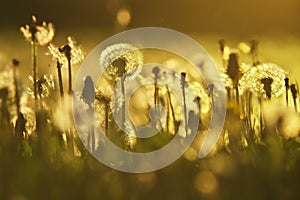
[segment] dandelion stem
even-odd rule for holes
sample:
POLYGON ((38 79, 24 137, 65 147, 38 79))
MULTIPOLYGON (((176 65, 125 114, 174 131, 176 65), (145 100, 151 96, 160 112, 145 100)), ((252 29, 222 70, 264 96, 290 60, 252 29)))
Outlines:
POLYGON ((289 78, 285 78, 284 81, 285 81, 286 95, 286 105, 288 108, 288 97, 289 83, 289 78))
POLYGON ((250 41, 251 43, 251 50, 252 58, 253 66, 255 66, 259 64, 257 53, 258 44, 259 44, 257 40, 252 40, 250 41))
POLYGON ((61 69, 62 65, 57 59, 57 67, 58 73, 58 77, 60 92, 61 99, 63 99, 64 95, 63 85, 62 78, 62 74, 61 69))
POLYGON ((157 85, 158 77, 159 69, 160 68, 156 67, 153 69, 154 77, 154 103, 155 107, 157 103, 158 105, 158 83, 157 85))
POLYGON ((169 127, 170 112, 170 110, 169 99, 167 98, 166 97, 167 101, 166 99, 167 103, 167 108, 166 123, 167 133, 170 134, 169 127))
POLYGON ((239 90, 238 85, 235 86, 236 98, 236 103, 239 104, 239 90))
POLYGON ((15 92, 15 101, 17 109, 17 113, 20 113, 20 97, 18 85, 17 78, 17 70, 19 65, 19 61, 15 59, 13 59, 13 74, 14 78, 15 92))
POLYGON ((68 63, 68 75, 69 77, 68 76, 69 88, 68 93, 71 94, 72 94, 72 75, 71 60, 71 50, 72 50, 70 45, 68 44, 64 45, 61 49, 60 47, 59 51, 64 53, 67 59, 68 63))
POLYGON ((68 58, 68 68, 69 82, 69 94, 72 94, 72 75, 71 62, 71 58, 68 58))
MULTIPOLYGON (((39 126, 38 125, 38 105, 37 82, 37 44, 34 31, 33 33, 32 31, 32 41, 31 45, 32 49, 32 56, 33 74, 33 82, 34 98, 35 116, 36 130, 39 126)), ((37 130, 37 134, 39 131, 37 130)))
POLYGON ((224 69, 226 66, 226 62, 224 58, 224 54, 225 44, 225 40, 223 39, 221 39, 218 41, 221 53, 222 58, 222 62, 224 69))
POLYGON ((175 130, 176 128, 176 119, 174 109, 172 102, 170 91, 168 85, 167 88, 168 101, 171 111, 173 120, 174 128, 175 130))
POLYGON ((6 120, 8 119, 7 112, 8 112, 7 109, 6 105, 7 101, 8 95, 9 92, 7 87, 3 88, 1 88, 0 91, 1 107, 0 105, 1 111, 0 122, 1 126, 5 121, 6 120))
POLYGON ((230 101, 231 101, 231 91, 230 87, 226 87, 227 95, 227 100, 230 101))
POLYGON ((209 84, 208 86, 209 92, 210 97, 211 95, 212 103, 212 110, 216 109, 214 107, 214 93, 213 95, 214 85, 213 84, 209 84))
POLYGON ((181 73, 181 78, 182 92, 183 98, 184 114, 184 119, 185 125, 186 137, 188 133, 187 117, 187 113, 186 100, 185 92, 186 82, 186 73, 181 73))
POLYGON ((297 103, 296 99, 297 101, 297 92, 296 85, 294 84, 291 85, 291 90, 293 98, 294 106, 296 112, 298 112, 297 103))
POLYGON ((33 86, 35 102, 36 107, 37 109, 37 84, 36 86, 37 80, 37 49, 36 40, 33 36, 32 43, 32 57, 33 73, 33 86))

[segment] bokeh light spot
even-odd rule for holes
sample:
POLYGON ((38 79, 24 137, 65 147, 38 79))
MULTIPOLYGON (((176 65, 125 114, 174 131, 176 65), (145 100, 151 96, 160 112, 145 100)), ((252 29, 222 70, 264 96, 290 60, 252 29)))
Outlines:
POLYGON ((120 9, 117 13, 117 22, 122 26, 127 26, 131 21, 131 15, 128 9, 120 9))

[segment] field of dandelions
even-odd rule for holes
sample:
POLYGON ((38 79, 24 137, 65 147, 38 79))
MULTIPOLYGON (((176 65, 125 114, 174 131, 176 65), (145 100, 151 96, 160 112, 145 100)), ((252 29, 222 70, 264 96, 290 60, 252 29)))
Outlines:
POLYGON ((218 67, 226 89, 227 103, 227 114, 223 130, 218 142, 206 158, 198 159, 198 153, 208 128, 211 112, 214 106, 214 85, 206 86, 200 76, 193 72, 193 67, 183 59, 167 52, 153 52, 149 50, 138 50, 132 44, 120 43, 109 46, 99 55, 99 64, 107 69, 98 83, 93 83, 90 77, 85 77, 83 91, 76 95, 73 90, 73 81, 76 74, 73 66, 79 66, 86 55, 83 44, 77 43, 73 37, 67 37, 64 44, 54 44, 55 29, 53 23, 42 21, 33 16, 30 23, 20 27, 31 56, 31 74, 21 74, 22 61, 12 57, 10 62, 0 67, 0 200, 76 199, 128 199, 132 200, 151 199, 299 199, 300 161, 300 144, 299 89, 297 80, 290 79, 290 74, 285 68, 270 62, 261 62, 258 40, 251 40, 239 44, 238 48, 229 47, 224 39, 216 41, 216 49, 222 62, 218 67), (149 152, 160 148, 167 144, 175 135, 181 121, 185 124, 185 134, 181 135, 183 141, 189 133, 189 114, 185 108, 193 110, 193 114, 199 116, 199 125, 194 142, 181 158, 166 168, 154 172, 142 174, 130 174, 119 172, 101 164, 89 153, 99 150, 99 138, 91 127, 80 126, 87 133, 81 141, 73 124, 71 103, 73 99, 85 105, 85 109, 95 111, 98 126, 102 128, 109 139, 116 145, 128 151, 139 152, 149 152), (155 117, 152 125, 161 131, 156 135, 147 140, 135 137, 133 122, 142 125, 149 123, 148 108, 156 103, 165 106, 166 113, 155 117), (124 88, 128 80, 135 80, 143 84, 152 79, 155 83, 159 80, 164 80, 168 84, 162 85, 156 84, 146 85, 137 90, 129 105, 130 119, 125 116, 124 91, 114 91, 115 86, 125 72, 130 72, 122 82, 124 88), (170 67, 183 76, 180 77, 155 67, 148 77, 140 76, 138 67, 153 54, 159 55, 163 59, 163 64, 170 67), (48 62, 56 68, 49 73, 40 74, 39 56, 47 54, 48 62), (184 110, 170 89, 172 84, 178 86, 182 91, 184 110), (198 97, 193 100, 193 104, 186 104, 185 98, 191 98, 184 92, 187 83, 198 97), (120 128, 115 120, 123 122, 120 128), (242 61, 244 57, 248 57, 247 62, 242 61))

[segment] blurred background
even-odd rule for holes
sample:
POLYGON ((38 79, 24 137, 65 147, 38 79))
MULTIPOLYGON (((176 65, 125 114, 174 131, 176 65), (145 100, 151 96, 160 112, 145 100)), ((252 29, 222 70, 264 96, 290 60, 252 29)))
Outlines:
MULTIPOLYGON (((180 0, 149 1, 131 0, 92 0, 40 1, 36 0, 20 1, 14 1, 2 0, 0 8, 0 65, 7 63, 13 57, 20 59, 24 66, 30 65, 29 44, 23 42, 24 38, 19 31, 19 27, 31 21, 31 15, 36 15, 39 20, 46 20, 54 23, 56 30, 56 36, 54 42, 60 44, 65 43, 67 35, 71 35, 75 37, 87 53, 103 40, 116 33, 128 29, 147 26, 154 26, 170 28, 187 34, 200 42, 213 58, 217 64, 221 64, 221 59, 217 41, 222 38, 226 40, 228 46, 237 47, 239 42, 255 39, 260 42, 259 53, 262 62, 273 62, 288 70, 294 79, 300 74, 299 68, 300 62, 298 56, 300 51, 299 47, 300 23, 300 2, 296 0, 277 1, 267 0, 248 0, 242 1, 236 0, 222 1, 214 0, 210 1, 198 0, 191 0, 184 2, 180 0)), ((40 58, 41 64, 47 66, 50 62, 40 58)))

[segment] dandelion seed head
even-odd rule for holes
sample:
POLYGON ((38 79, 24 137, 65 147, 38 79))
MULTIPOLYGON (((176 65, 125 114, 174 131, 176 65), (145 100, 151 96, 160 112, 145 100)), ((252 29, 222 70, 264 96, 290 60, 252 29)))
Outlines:
POLYGON ((125 73, 135 69, 139 66, 143 64, 143 57, 142 53, 138 50, 138 48, 130 44, 126 43, 118 43, 107 47, 106 49, 102 51, 99 60, 99 64, 100 66, 105 68, 109 79, 114 80, 120 77, 125 73))
POLYGON ((262 97, 267 98, 267 95, 265 90, 264 89, 264 85, 261 81, 265 78, 271 78, 273 81, 271 85, 271 96, 273 97, 277 97, 284 93, 285 89, 285 84, 284 80, 286 77, 286 73, 282 68, 275 64, 269 63, 264 63, 266 64, 262 64, 255 66, 245 73, 239 82, 241 92, 248 90, 255 92, 258 96, 262 97))
POLYGON ((29 24, 27 24, 24 26, 20 27, 20 30, 23 34, 26 39, 31 42, 35 41, 38 45, 45 46, 47 45, 53 40, 55 33, 54 25, 50 22, 42 22, 42 24, 37 24, 37 18, 34 16, 32 16, 32 22, 29 26, 29 24))
MULTIPOLYGON (((45 98, 49 97, 52 93, 54 91, 55 87, 54 79, 52 75, 43 75, 36 83, 38 92, 39 94, 39 98, 45 98)), ((32 88, 28 88, 28 92, 33 98, 34 96, 34 92, 32 88)), ((32 77, 33 76, 29 76, 29 80, 32 82, 33 85, 34 81, 32 77)))
MULTIPOLYGON (((208 113, 210 109, 211 101, 211 100, 207 93, 203 87, 199 82, 193 81, 195 82, 190 82, 188 83, 190 88, 192 89, 194 94, 191 94, 186 93, 186 98, 190 99, 194 98, 194 95, 195 95, 200 98, 200 105, 201 113, 208 113)), ((196 109, 200 109, 198 108, 194 108, 193 105, 186 105, 190 108, 195 111, 196 109)))
POLYGON ((44 22, 43 21, 42 26, 37 26, 36 39, 39 45, 44 46, 48 45, 53 39, 55 34, 55 32, 54 25, 52 23, 48 23, 44 22))
POLYGON ((52 55, 52 56, 54 60, 58 60, 58 62, 64 64, 64 66, 68 65, 65 63, 67 63, 67 59, 63 53, 58 50, 60 49, 53 44, 51 42, 48 47, 48 52, 49 52, 48 54, 52 55))
MULTIPOLYGON (((84 59, 84 53, 80 46, 78 46, 76 45, 76 41, 69 36, 67 39, 68 43, 65 45, 69 45, 69 46, 71 49, 71 64, 77 64, 83 61, 84 59)), ((61 48, 58 47, 51 43, 50 43, 48 47, 48 54, 52 56, 54 60, 56 60, 64 66, 68 66, 68 59, 65 53, 66 52, 64 52, 60 50, 64 48, 63 47, 61 48)))
MULTIPOLYGON (((220 73, 220 77, 222 81, 223 82, 225 87, 228 88, 232 89, 234 88, 234 84, 232 80, 226 72, 226 69, 222 68, 221 70, 222 72, 220 73)), ((243 74, 250 70, 252 66, 248 64, 244 63, 241 63, 239 69, 242 74, 243 74)))
POLYGON ((28 25, 24 25, 26 26, 20 27, 20 30, 23 34, 25 38, 29 41, 31 41, 32 35, 32 33, 30 31, 30 26, 28 25))
POLYGON ((71 48, 71 63, 73 64, 77 64, 83 61, 84 59, 84 53, 80 46, 76 45, 78 43, 70 36, 68 36, 67 41, 68 39, 68 44, 71 48))

